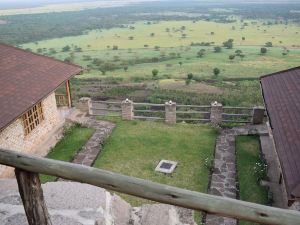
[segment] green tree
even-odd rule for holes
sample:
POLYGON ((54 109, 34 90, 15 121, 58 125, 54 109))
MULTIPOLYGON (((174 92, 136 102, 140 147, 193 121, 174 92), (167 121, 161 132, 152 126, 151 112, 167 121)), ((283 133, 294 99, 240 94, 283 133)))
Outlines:
POLYGON ((231 62, 235 59, 235 55, 229 55, 229 57, 228 57, 231 62))
POLYGON ((159 71, 157 69, 153 69, 152 71, 152 75, 154 79, 156 79, 159 71))
POLYGON ((220 71, 220 69, 218 68, 214 68, 213 71, 214 75, 217 76, 219 75, 220 71))
POLYGON ((188 73, 187 75, 187 79, 192 80, 193 78, 193 74, 192 73, 188 73))
POLYGON ((236 56, 240 56, 242 54, 242 50, 237 49, 235 52, 236 56))
POLYGON ((223 46, 229 49, 232 49, 233 47, 233 41, 235 40, 231 39, 226 40, 228 41, 223 42, 223 46))
POLYGON ((68 45, 67 45, 62 48, 62 52, 65 52, 70 51, 71 47, 68 45))
POLYGON ((201 58, 205 55, 205 51, 207 50, 204 49, 202 49, 197 52, 197 57, 201 58))
POLYGON ((126 73, 128 69, 128 66, 124 66, 123 68, 126 73))
POLYGON ((265 45, 265 47, 272 47, 273 46, 272 42, 266 42, 265 45))
POLYGON ((215 54, 216 53, 220 53, 222 50, 223 49, 219 46, 215 46, 214 49, 215 54))
POLYGON ((267 52, 267 48, 263 47, 260 49, 260 53, 262 54, 266 54, 267 52))

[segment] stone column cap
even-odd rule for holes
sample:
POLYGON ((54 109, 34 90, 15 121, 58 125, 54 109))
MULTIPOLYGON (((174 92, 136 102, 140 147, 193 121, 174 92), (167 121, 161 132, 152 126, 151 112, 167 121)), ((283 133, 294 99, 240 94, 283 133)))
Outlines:
POLYGON ((82 97, 78 100, 81 102, 83 102, 91 100, 91 98, 89 97, 82 97))
POLYGON ((175 105, 177 103, 175 102, 174 102, 170 100, 170 101, 165 102, 165 105, 175 105))
POLYGON ((222 106, 222 104, 217 102, 218 101, 215 101, 211 103, 211 106, 222 106))
POLYGON ((133 101, 132 101, 127 98, 121 102, 124 103, 133 103, 133 101))

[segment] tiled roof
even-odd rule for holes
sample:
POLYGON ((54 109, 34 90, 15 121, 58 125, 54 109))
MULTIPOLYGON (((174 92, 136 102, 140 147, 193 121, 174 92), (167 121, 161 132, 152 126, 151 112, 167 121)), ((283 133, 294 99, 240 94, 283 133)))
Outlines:
POLYGON ((275 144, 277 152, 281 165, 289 199, 293 199, 296 197, 300 197, 300 67, 290 69, 271 74, 261 77, 261 83, 265 102, 269 117, 275 144))
POLYGON ((1 105, 0 114, 0 130, 4 128, 41 100, 46 97, 65 81, 71 77, 81 72, 81 67, 44 56, 39 55, 20 49, 0 43, 0 107, 1 105))

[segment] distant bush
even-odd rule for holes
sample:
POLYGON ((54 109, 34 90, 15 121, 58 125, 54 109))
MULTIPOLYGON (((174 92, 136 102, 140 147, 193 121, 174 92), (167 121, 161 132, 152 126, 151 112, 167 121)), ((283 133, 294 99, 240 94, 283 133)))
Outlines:
POLYGON ((273 46, 272 42, 266 42, 265 45, 265 47, 273 47, 273 46))
POLYGON ((214 48, 214 52, 217 53, 221 52, 222 50, 223 49, 219 46, 215 46, 214 48))
POLYGON ((266 54, 267 52, 267 48, 263 47, 260 49, 260 53, 262 54, 266 54))

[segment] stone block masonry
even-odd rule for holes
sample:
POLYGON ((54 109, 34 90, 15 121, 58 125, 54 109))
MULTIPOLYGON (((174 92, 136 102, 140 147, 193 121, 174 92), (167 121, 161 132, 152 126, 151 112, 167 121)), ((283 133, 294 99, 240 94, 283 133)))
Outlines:
POLYGON ((252 124, 262 124, 264 120, 265 109, 262 107, 254 107, 252 113, 252 124))
POLYGON ((176 124, 176 103, 171 101, 165 103, 165 122, 171 124, 176 124))
POLYGON ((222 122, 222 118, 223 108, 222 104, 215 101, 216 102, 211 103, 211 112, 210 117, 211 123, 216 125, 217 124, 221 124, 222 122))
POLYGON ((121 105, 122 111, 122 119, 125 120, 133 120, 133 115, 134 117, 133 110, 133 102, 127 99, 123 101, 122 101, 121 105))
MULTIPOLYGON (((35 153, 39 150, 39 146, 48 138, 46 137, 54 131, 52 130, 58 129, 58 127, 63 125, 63 119, 59 115, 56 104, 55 93, 53 92, 47 97, 42 101, 42 105, 44 117, 44 119, 32 132, 25 136, 22 118, 21 117, 17 119, 2 131, 0 133, 0 148, 11 149, 17 151, 31 153, 35 153)), ((8 177, 13 175, 13 170, 12 168, 0 165, 0 178, 4 177, 8 177)))

